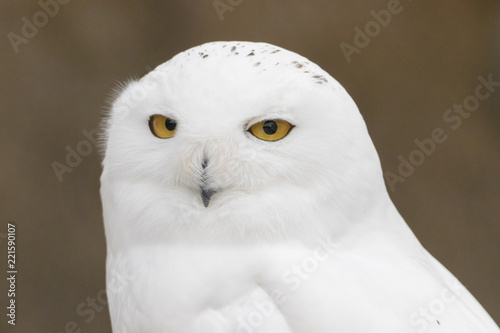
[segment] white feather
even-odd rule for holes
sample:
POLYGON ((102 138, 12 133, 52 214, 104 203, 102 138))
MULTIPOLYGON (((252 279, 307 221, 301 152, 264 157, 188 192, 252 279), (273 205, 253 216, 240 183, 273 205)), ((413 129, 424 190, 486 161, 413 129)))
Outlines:
POLYGON ((341 85, 316 65, 295 53, 264 43, 236 42, 215 42, 193 48, 178 55, 139 80, 129 83, 113 104, 106 126, 101 192, 108 249, 108 294, 114 332, 205 332, 281 332, 285 333, 340 332, 406 333, 415 332, 499 332, 499 328, 466 289, 422 247, 394 207, 384 185, 379 159, 357 107, 341 85), (252 124, 268 119, 284 119, 296 127, 283 139, 272 143, 257 139, 247 131, 252 124), (155 113, 177 120, 177 132, 171 139, 159 139, 150 132, 148 120, 155 113), (216 191, 208 207, 204 207, 200 194, 204 159, 209 159, 206 173, 210 188, 216 191), (122 284, 113 290, 118 277, 122 284))

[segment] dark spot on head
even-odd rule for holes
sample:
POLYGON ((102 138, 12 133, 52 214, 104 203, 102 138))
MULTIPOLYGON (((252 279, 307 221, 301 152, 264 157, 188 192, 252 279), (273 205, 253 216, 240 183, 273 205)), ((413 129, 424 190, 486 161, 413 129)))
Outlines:
POLYGON ((233 52, 236 50, 236 46, 233 46, 231 49, 232 53, 233 52))
POLYGON ((235 52, 236 55, 239 55, 239 52, 235 52))
POLYGON ((255 67, 259 66, 261 63, 262 62, 258 62, 254 64, 255 67))
POLYGON ((302 64, 296 61, 291 62, 298 68, 302 68, 304 66, 302 64))
POLYGON ((275 50, 272 52, 270 53, 276 53, 281 51, 278 49, 276 50, 275 50))
POLYGON ((328 81, 324 76, 320 75, 314 75, 313 78, 318 79, 318 83, 327 83, 328 81))
POLYGON ((279 63, 278 61, 275 65, 277 65, 275 66, 279 65, 279 63))
POLYGON ((254 56, 255 54, 256 53, 252 52, 247 55, 248 56, 254 56))
POLYGON ((440 322, 437 320, 438 325, 440 325, 440 322))
POLYGON ((227 45, 225 44, 221 47, 225 48, 227 45))
POLYGON ((203 58, 205 58, 209 56, 208 54, 206 55, 204 55, 203 58))

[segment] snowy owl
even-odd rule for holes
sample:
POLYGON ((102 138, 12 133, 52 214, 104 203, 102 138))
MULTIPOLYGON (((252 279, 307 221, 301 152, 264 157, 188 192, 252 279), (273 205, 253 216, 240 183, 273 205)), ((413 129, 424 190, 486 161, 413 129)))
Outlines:
POLYGON ((113 331, 117 333, 258 333, 403 333, 426 332, 459 333, 500 332, 498 326, 462 284, 422 247, 392 203, 386 189, 378 156, 357 106, 341 85, 318 66, 302 56, 266 43, 238 42, 213 42, 184 51, 138 80, 130 82, 119 93, 104 123, 104 155, 101 189, 107 246, 107 288, 113 331))

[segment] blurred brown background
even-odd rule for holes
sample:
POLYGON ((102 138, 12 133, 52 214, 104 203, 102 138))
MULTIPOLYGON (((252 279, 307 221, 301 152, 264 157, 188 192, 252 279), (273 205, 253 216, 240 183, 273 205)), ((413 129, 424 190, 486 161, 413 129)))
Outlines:
MULTIPOLYGON (((402 9, 348 64, 339 46, 342 41, 353 45, 356 25, 363 29, 373 18, 369 11, 387 9, 388 0, 372 1, 220 0, 235 5, 220 18, 211 0, 129 1, 72 1, 48 9, 54 16, 39 14, 43 7, 35 1, 4 1, 0 4, 1 58, 0 144, 1 150, 0 237, 5 237, 7 220, 17 224, 17 326, 7 328, 5 312, 7 287, 5 278, 0 279, 1 332, 62 332, 74 330, 66 323, 73 322, 84 332, 110 332, 108 313, 97 300, 94 311, 89 304, 105 286, 105 246, 99 192, 100 161, 96 148, 59 181, 52 167, 54 160, 65 165, 66 147, 86 150, 83 131, 96 129, 109 94, 118 82, 143 75, 156 66, 189 47, 213 40, 244 40, 269 42, 302 54, 320 65, 343 84, 358 104, 377 148, 385 171, 397 172, 399 154, 406 158, 416 148, 414 140, 428 138, 435 127, 446 129, 449 138, 403 183, 398 183, 391 195, 396 205, 425 247, 458 277, 486 308, 496 321, 500 323, 500 213, 500 88, 454 131, 443 120, 444 111, 474 92, 478 76, 492 74, 495 81, 500 81, 500 2, 496 0, 401 1, 402 9), (24 18, 39 25, 37 33, 18 45, 17 54, 9 39, 9 32, 23 37, 24 18)), ((0 238, 2 272, 6 271, 5 238, 0 238)), ((34 32, 25 27, 27 36, 34 32)))

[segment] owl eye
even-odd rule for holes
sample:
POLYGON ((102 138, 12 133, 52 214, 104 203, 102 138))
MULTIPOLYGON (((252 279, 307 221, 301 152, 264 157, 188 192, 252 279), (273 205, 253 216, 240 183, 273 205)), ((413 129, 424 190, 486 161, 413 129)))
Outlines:
POLYGON ((152 115, 149 120, 149 126, 152 134, 159 138, 164 138, 162 139, 170 138, 174 136, 176 131, 176 121, 170 118, 160 115, 152 115))
POLYGON ((263 140, 268 141, 276 141, 281 139, 285 137, 290 131, 294 126, 283 120, 276 119, 274 120, 268 120, 262 121, 251 126, 249 131, 256 137, 263 140))

